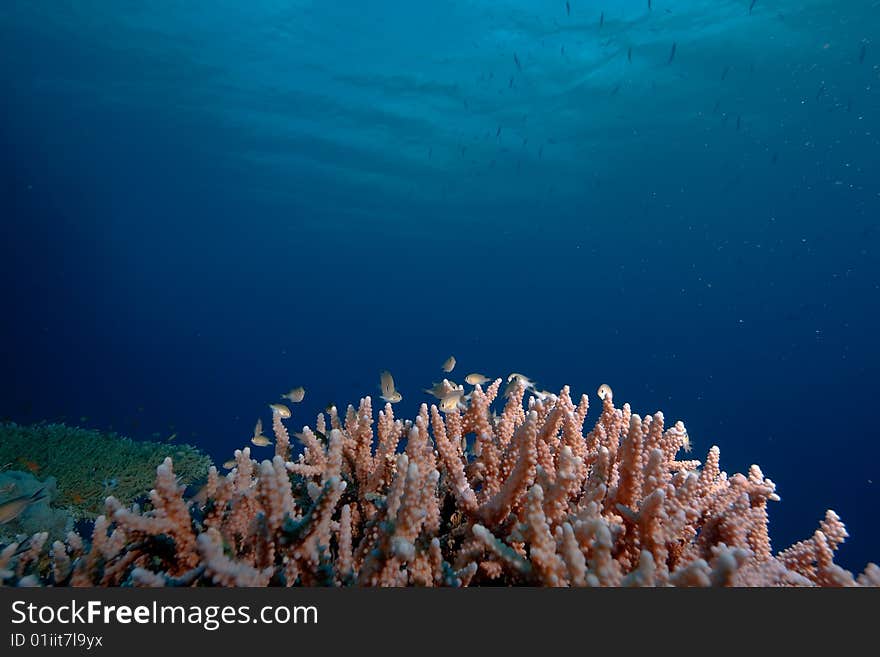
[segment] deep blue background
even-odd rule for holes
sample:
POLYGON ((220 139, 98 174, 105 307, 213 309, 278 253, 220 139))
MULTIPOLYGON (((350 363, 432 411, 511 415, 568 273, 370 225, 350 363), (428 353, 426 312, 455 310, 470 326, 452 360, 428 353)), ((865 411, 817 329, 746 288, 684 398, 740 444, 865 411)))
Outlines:
POLYGON ((405 399, 395 411, 412 417, 450 352, 460 361, 455 374, 525 372, 545 388, 593 393, 603 381, 642 415, 662 408, 668 420, 684 419, 700 459, 713 443, 721 446, 722 466, 731 473, 759 463, 784 500, 770 509, 775 548, 811 535, 827 507, 838 511, 852 534, 839 559, 852 570, 880 557, 877 399, 880 268, 878 257, 880 94, 880 8, 868 1, 756 2, 675 2, 572 1, 570 17, 563 2, 449 2, 428 10, 410 2, 268 2, 7 2, 0 7, 0 276, 2 281, 0 414, 20 422, 58 419, 144 438, 177 434, 222 461, 248 440, 256 417, 269 418, 266 405, 295 384, 307 386, 306 401, 295 408, 294 425, 309 424, 330 400, 341 406, 377 392, 379 369, 390 368, 405 399))

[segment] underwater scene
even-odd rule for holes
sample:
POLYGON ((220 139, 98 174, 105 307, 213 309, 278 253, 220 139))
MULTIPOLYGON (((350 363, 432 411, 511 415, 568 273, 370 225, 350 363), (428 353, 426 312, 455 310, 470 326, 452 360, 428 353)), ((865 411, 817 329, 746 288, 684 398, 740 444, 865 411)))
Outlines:
POLYGON ((880 350, 880 2, 873 0, 539 0, 174 2, 5 0, 0 7, 0 301, 0 585, 18 586, 880 586, 880 436, 876 419, 880 350))

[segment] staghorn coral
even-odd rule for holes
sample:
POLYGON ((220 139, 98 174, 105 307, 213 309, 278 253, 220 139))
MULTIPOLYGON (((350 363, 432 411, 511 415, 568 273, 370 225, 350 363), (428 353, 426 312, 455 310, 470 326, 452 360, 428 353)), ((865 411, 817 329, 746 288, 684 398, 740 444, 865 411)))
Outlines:
MULTIPOLYGON (((236 452, 236 465, 224 478, 211 466, 205 488, 191 500, 185 499, 169 457, 159 466, 149 508, 128 507, 110 496, 89 540, 74 533, 52 544, 49 559, 41 558, 46 537, 41 534, 0 551, 0 580, 7 584, 44 582, 58 585, 387 586, 539 585, 544 586, 824 586, 880 585, 880 569, 872 564, 857 578, 833 563, 833 553, 847 535, 840 519, 830 510, 814 536, 773 556, 767 526, 767 503, 778 500, 773 483, 754 465, 746 475, 721 472, 719 448, 710 449, 705 463, 676 459, 689 440, 681 422, 667 428, 662 413, 638 417, 627 404, 616 408, 610 389, 603 390, 601 412, 591 431, 583 432, 589 403, 585 395, 576 404, 566 386, 558 395, 531 396, 523 406, 527 383, 515 379, 500 417, 489 413, 502 381, 496 380, 484 391, 477 385, 465 410, 422 406, 414 421, 397 420, 389 403, 380 411, 375 433, 369 396, 340 417, 335 408, 296 435, 305 448, 295 461, 289 461, 287 443, 278 439, 275 458, 256 463, 247 448, 236 452)), ((278 417, 276 433, 286 432, 278 417)))
POLYGON ((128 504, 151 488, 155 465, 167 456, 173 456, 176 474, 184 481, 192 482, 202 478, 211 462, 209 457, 190 445, 182 444, 175 445, 144 441, 135 441, 115 434, 51 423, 26 426, 8 422, 0 424, 0 464, 10 463, 17 469, 29 468, 40 480, 50 475, 57 481, 58 495, 52 499, 53 506, 63 508, 77 518, 93 519, 103 511, 105 497, 111 493, 118 499, 128 504))

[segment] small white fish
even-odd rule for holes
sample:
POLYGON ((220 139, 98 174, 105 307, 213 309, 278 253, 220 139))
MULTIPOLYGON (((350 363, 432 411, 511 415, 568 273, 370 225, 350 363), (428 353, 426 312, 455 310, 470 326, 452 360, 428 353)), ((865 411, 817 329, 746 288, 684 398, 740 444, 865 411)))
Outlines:
POLYGON ((440 410, 445 412, 449 412, 456 409, 461 402, 462 396, 462 391, 455 391, 441 399, 439 406, 440 410))
POLYGON ((454 398, 451 397, 441 400, 439 407, 441 411, 446 412, 450 412, 454 410, 458 407, 459 402, 459 398, 456 397, 454 398))
POLYGON ((286 406, 282 404, 277 403, 273 403, 268 405, 274 414, 278 414, 282 418, 286 419, 291 417, 291 413, 290 409, 286 406))
POLYGON ((601 401, 602 400, 608 399, 609 401, 613 399, 613 392, 611 388, 608 384, 604 383, 598 387, 597 394, 601 401))
POLYGON ((262 423, 261 419, 258 419, 255 426, 253 435, 254 437, 258 436, 262 434, 262 423))
POLYGON ((452 371, 456 365, 456 361, 455 357, 451 355, 448 359, 446 359, 441 367, 443 371, 448 373, 452 371))
POLYGON ((382 393, 382 398, 391 397, 395 391, 395 386, 393 377, 389 371, 385 370, 380 373, 380 389, 382 393))
POLYGON ((510 383, 517 380, 522 382, 526 388, 534 388, 534 383, 527 377, 519 373, 514 372, 509 375, 507 380, 509 384, 510 383))
POLYGON ((305 394, 305 388, 301 386, 294 388, 285 394, 281 395, 281 398, 286 399, 293 403, 298 403, 303 401, 305 394))
POLYGON ((231 459, 226 461, 225 461, 222 466, 225 469, 230 470, 237 466, 236 465, 237 463, 235 459, 231 459))
POLYGON ((490 379, 481 374, 477 373, 470 373, 465 378, 466 383, 473 385, 482 385, 490 381, 490 379))
POLYGON ((389 371, 385 370, 380 373, 380 388, 382 392, 381 397, 384 401, 391 403, 396 403, 402 401, 402 396, 395 388, 393 377, 389 371))
POLYGON ((518 373, 512 373, 508 378, 508 383, 503 394, 504 398, 510 398, 514 390, 520 385, 522 385, 525 391, 529 389, 534 390, 536 384, 523 375, 518 373))
POLYGON ((263 435, 255 435, 251 440, 252 444, 257 446, 264 447, 272 444, 270 439, 263 435))

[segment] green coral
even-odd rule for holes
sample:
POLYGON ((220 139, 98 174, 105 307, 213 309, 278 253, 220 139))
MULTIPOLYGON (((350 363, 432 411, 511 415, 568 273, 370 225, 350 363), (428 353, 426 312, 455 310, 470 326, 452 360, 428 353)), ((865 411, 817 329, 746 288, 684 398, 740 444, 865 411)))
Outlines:
POLYGON ((0 423, 0 469, 6 468, 29 471, 40 479, 50 476, 57 480, 58 496, 53 502, 54 506, 67 507, 76 517, 93 518, 103 512, 105 498, 111 494, 126 505, 152 489, 156 474, 155 467, 169 456, 173 459, 175 472, 184 484, 204 478, 212 461, 207 455, 191 445, 136 441, 116 434, 58 424, 40 424, 25 426, 14 423, 0 423))

